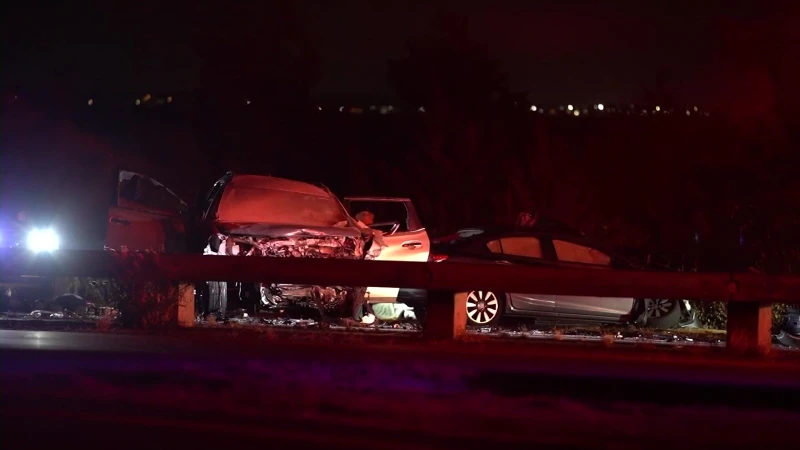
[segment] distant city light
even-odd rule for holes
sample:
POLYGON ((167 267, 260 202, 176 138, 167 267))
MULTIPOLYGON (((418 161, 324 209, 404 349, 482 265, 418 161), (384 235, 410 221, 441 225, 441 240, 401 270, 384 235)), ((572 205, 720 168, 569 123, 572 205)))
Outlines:
POLYGON ((577 117, 578 116, 580 116, 580 111, 576 110, 573 113, 573 115, 577 117))
POLYGON ((688 110, 686 110, 686 115, 689 116, 691 115, 691 112, 688 110))
POLYGON ((656 106, 655 109, 655 111, 660 112, 658 111, 662 111, 661 110, 660 106, 656 106))
POLYGON ((344 106, 342 106, 339 108, 339 112, 343 112, 344 110, 344 106))
POLYGON ((694 106, 693 110, 696 112, 698 112, 698 107, 696 106, 694 106))
POLYGON ((141 104, 141 100, 140 99, 136 99, 135 101, 135 105, 138 106, 141 104))
POLYGON ((567 107, 567 108, 569 111, 573 111, 574 108, 573 105, 569 104, 567 107))
POLYGON ((151 95, 149 93, 147 94, 143 97, 143 101, 146 102, 150 100, 151 99, 151 95))
POLYGON ((425 106, 420 106, 422 107, 419 107, 418 111, 422 113, 425 113, 426 111, 424 107, 425 106))
POLYGON ((534 105, 530 107, 530 110, 534 112, 538 111, 537 110, 537 107, 534 105))
POLYGON ((89 106, 92 106, 94 102, 92 101, 94 100, 90 98, 87 103, 88 103, 89 106))
POLYGON ((323 110, 321 106, 318 106, 318 110, 321 111, 323 110))
POLYGON ((250 105, 251 103, 252 102, 248 99, 246 99, 246 105, 250 105))
POLYGON ((173 101, 173 97, 172 96, 168 96, 167 99, 167 103, 171 103, 173 101))
POLYGON ((598 104, 597 107, 598 110, 602 111, 604 110, 604 106, 601 102, 601 104, 598 104))

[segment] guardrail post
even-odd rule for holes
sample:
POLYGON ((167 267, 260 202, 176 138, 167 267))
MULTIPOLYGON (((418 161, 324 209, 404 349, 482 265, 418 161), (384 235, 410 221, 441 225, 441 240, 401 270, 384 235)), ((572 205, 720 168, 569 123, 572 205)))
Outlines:
POLYGON ((423 330, 423 338, 430 340, 449 340, 458 339, 466 334, 466 305, 467 293, 456 293, 445 291, 428 291, 428 298, 425 323, 423 330))
POLYGON ((195 284, 189 283, 181 283, 179 286, 179 295, 177 309, 177 324, 182 327, 192 327, 195 322, 195 284))
POLYGON ((766 354, 771 348, 772 306, 771 302, 747 302, 733 301, 728 304, 727 315, 727 328, 726 343, 729 350, 736 353, 749 353, 766 354))

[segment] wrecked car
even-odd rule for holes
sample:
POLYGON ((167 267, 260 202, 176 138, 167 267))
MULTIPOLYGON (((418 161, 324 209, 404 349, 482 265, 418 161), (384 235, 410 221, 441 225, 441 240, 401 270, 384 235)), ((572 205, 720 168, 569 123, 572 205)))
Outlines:
MULTIPOLYGON (((141 196, 133 203, 124 193, 141 191, 137 186, 126 186, 133 181, 151 186, 164 186, 147 176, 121 171, 118 206, 110 210, 107 246, 116 249, 170 251, 181 251, 183 238, 189 251, 211 256, 330 258, 376 260, 427 261, 430 243, 427 234, 408 199, 373 197, 345 198, 343 203, 326 187, 277 177, 228 173, 216 182, 204 197, 199 199, 193 211, 185 211, 183 202, 169 189, 156 189, 157 196, 141 196), (394 211, 403 211, 399 216, 389 216, 395 220, 366 224, 356 219, 347 206, 351 208, 372 208, 379 214, 387 206, 394 211)), ((225 281, 208 281, 203 289, 198 289, 198 307, 205 314, 214 313, 224 316, 231 294, 249 309, 280 308, 295 304, 314 306, 324 315, 353 311, 347 307, 369 302, 395 302, 399 288, 385 288, 280 284, 278 280, 265 280, 260 283, 229 283, 225 281)))
MULTIPOLYGON (((554 220, 541 220, 534 223, 518 224, 512 227, 496 227, 485 229, 470 229, 433 239, 432 260, 438 263, 462 262, 592 269, 603 270, 628 269, 645 270, 645 266, 613 249, 594 242, 554 220)), ((530 318, 562 322, 578 321, 606 324, 631 323, 659 328, 688 327, 697 325, 697 317, 689 302, 685 300, 554 295, 535 293, 508 293, 488 291, 471 291, 467 293, 466 312, 467 324, 473 326, 494 326, 505 316, 530 318)))

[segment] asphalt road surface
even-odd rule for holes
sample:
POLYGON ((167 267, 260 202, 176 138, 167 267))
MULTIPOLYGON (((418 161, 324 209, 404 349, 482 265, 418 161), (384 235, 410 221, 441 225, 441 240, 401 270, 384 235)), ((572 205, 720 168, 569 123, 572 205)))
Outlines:
POLYGON ((688 444, 695 448, 785 448, 793 446, 792 432, 800 419, 800 363, 790 354, 766 360, 732 359, 709 347, 704 351, 608 349, 598 345, 545 344, 445 344, 342 338, 304 341, 291 338, 294 333, 257 339, 204 332, 163 335, 17 331, 1 330, 0 341, 0 441, 10 448, 42 448, 51 446, 113 449, 124 448, 307 448, 313 445, 327 448, 447 448, 456 447, 601 449, 683 448, 688 444))

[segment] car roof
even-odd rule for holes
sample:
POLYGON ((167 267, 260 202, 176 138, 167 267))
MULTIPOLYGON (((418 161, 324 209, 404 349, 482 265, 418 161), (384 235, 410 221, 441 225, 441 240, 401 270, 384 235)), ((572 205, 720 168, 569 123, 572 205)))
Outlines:
POLYGON ((605 252, 614 257, 630 264, 637 264, 635 260, 628 255, 621 249, 597 242, 574 229, 568 227, 558 226, 551 227, 541 225, 537 226, 499 226, 483 228, 467 228, 453 234, 432 239, 432 245, 439 248, 447 247, 456 249, 468 247, 476 241, 515 236, 546 236, 553 239, 561 239, 589 246, 598 250, 605 252))

